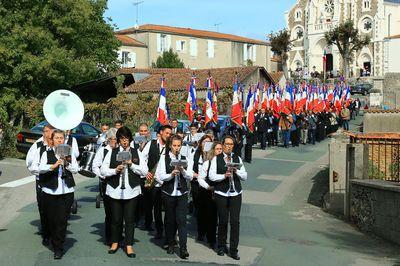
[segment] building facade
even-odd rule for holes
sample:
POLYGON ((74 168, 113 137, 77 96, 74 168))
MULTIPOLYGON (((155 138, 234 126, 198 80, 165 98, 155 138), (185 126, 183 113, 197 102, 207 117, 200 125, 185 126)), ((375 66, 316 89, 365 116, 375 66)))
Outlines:
POLYGON ((269 44, 263 41, 251 39, 234 35, 208 31, 157 25, 146 24, 135 28, 130 28, 116 32, 117 38, 129 38, 138 45, 122 45, 119 50, 120 59, 123 67, 149 68, 164 51, 171 49, 177 53, 187 68, 196 69, 234 67, 241 67, 249 65, 264 67, 269 71, 271 64, 271 53, 269 44))
POLYGON ((350 67, 350 72, 352 76, 359 76, 361 72, 367 70, 372 76, 383 76, 388 69, 386 61, 393 56, 398 56, 398 54, 386 54, 390 50, 384 47, 386 38, 393 35, 400 34, 400 0, 297 0, 294 6, 290 10, 285 13, 288 28, 294 41, 294 45, 289 54, 288 68, 293 71, 297 69, 307 69, 308 72, 317 71, 321 73, 324 69, 324 62, 323 58, 325 53, 326 62, 325 70, 333 74, 337 74, 342 73, 342 59, 336 46, 328 46, 324 37, 324 33, 349 19, 353 21, 358 30, 361 35, 369 35, 371 38, 371 44, 354 53, 350 67))

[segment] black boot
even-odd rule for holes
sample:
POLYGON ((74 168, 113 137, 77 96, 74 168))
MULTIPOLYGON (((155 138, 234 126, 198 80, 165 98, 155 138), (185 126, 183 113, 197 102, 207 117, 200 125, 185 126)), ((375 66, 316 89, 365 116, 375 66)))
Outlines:
POLYGON ((189 256, 189 254, 186 248, 180 248, 180 258, 183 259, 187 259, 189 256))

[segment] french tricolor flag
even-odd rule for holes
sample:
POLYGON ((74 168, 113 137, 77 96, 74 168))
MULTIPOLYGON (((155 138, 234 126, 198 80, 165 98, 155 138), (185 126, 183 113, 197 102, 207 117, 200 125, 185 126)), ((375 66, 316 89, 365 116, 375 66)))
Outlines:
POLYGON ((252 94, 252 89, 253 88, 249 87, 249 91, 247 97, 246 105, 245 109, 246 113, 246 125, 250 132, 254 132, 254 131, 255 115, 254 117, 255 107, 254 103, 255 101, 255 97, 256 93, 252 94))
POLYGON ((193 122, 195 111, 196 113, 197 107, 196 86, 196 77, 194 76, 192 76, 188 90, 188 96, 185 108, 185 113, 188 117, 189 121, 193 122))
POLYGON ((167 115, 168 117, 167 111, 166 96, 165 83, 165 79, 163 76, 161 79, 161 85, 159 99, 159 104, 157 112, 157 121, 163 125, 166 125, 167 123, 167 115))
POLYGON ((207 92, 205 106, 205 124, 207 124, 212 121, 213 121, 213 111, 212 107, 213 103, 213 93, 212 95, 213 82, 212 77, 208 77, 210 78, 207 78, 207 84, 206 82, 207 92))
POLYGON ((242 108, 241 103, 239 97, 239 84, 238 80, 236 80, 233 86, 233 91, 234 89, 233 95, 231 111, 231 121, 238 125, 240 127, 242 127, 242 108))

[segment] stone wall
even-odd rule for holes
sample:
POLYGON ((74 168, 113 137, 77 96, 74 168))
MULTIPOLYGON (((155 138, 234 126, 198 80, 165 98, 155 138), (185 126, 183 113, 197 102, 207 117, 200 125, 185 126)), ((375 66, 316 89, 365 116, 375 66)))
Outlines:
POLYGON ((400 110, 374 110, 370 109, 372 110, 365 111, 363 119, 363 133, 382 132, 400 132, 400 110))
POLYGON ((399 186, 392 182, 380 180, 350 180, 350 220, 359 227, 362 231, 374 234, 397 244, 400 244, 400 186, 399 186))
POLYGON ((393 109, 400 108, 400 73, 387 73, 385 76, 383 87, 383 105, 390 109, 393 109))

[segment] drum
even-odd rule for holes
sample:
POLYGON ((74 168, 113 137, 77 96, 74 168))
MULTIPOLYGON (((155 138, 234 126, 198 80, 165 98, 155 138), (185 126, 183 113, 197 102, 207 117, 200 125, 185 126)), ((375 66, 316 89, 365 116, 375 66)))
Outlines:
POLYGON ((96 177, 96 174, 92 172, 92 163, 94 159, 95 155, 95 152, 91 151, 84 151, 81 158, 80 165, 80 169, 79 173, 84 176, 92 178, 96 177))

